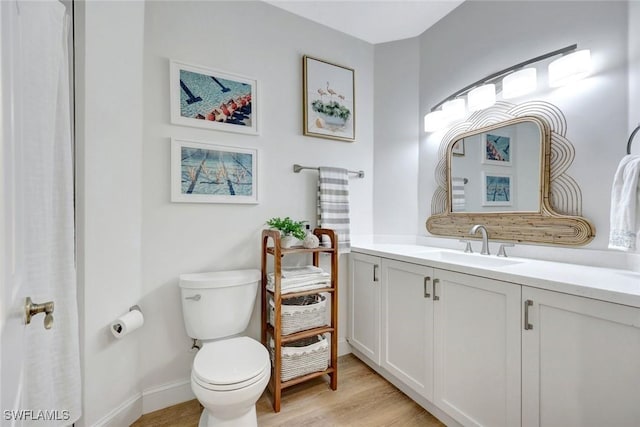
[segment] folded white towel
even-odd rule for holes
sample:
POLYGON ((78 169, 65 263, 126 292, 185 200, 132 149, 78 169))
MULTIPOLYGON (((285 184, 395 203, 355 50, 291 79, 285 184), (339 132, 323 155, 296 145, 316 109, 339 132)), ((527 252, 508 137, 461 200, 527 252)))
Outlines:
POLYGON ((610 231, 609 248, 626 251, 632 251, 636 249, 636 240, 638 228, 638 224, 636 214, 638 207, 638 183, 640 175, 640 155, 627 155, 621 161, 615 174, 612 188, 610 218, 610 231))
MULTIPOLYGON (((295 284, 291 284, 287 286, 282 285, 280 290, 282 294, 304 291, 308 290, 315 289, 327 288, 331 286, 330 280, 323 280, 309 281, 295 284)), ((274 282, 268 282, 266 288, 273 293, 274 289, 274 282)))
POLYGON ((324 272, 322 268, 311 265, 305 265, 307 266, 289 267, 282 267, 281 271, 281 275, 283 278, 287 278, 303 276, 316 274, 324 272))
MULTIPOLYGON (((294 285, 314 283, 315 282, 327 282, 330 278, 330 274, 323 272, 323 273, 307 276, 302 276, 291 278, 281 278, 280 283, 282 287, 290 287, 294 285)), ((268 283, 275 283, 275 277, 273 273, 268 273, 268 283)))

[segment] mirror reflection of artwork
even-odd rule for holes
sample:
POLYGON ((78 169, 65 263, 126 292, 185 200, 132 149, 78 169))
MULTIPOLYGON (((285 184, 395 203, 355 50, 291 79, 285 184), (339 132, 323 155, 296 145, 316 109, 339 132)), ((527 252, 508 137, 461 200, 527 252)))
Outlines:
MULTIPOLYGON (((500 125, 493 125, 491 129, 482 128, 462 135, 451 142, 449 158, 450 171, 448 188, 451 192, 454 177, 467 177, 470 181, 464 186, 465 200, 465 212, 539 212, 541 204, 542 162, 542 142, 543 134, 538 124, 530 119, 524 118, 515 123, 500 125), (492 203, 485 203, 485 183, 483 179, 483 173, 494 176, 503 175, 511 175, 509 204, 505 204, 506 200, 496 200, 492 203), (465 156, 454 155, 453 147, 456 143, 464 144, 465 156), (487 140, 490 147, 494 147, 500 156, 491 151, 493 160, 487 160, 487 140)), ((459 210, 453 208, 453 199, 449 197, 450 211, 455 212, 459 210)))
POLYGON ((465 153, 464 148, 464 140, 462 139, 455 142, 452 148, 452 154, 455 156, 464 156, 465 153))
POLYGON ((487 133, 485 138, 484 163, 490 163, 504 165, 511 165, 511 138, 507 136, 504 136, 487 133))
POLYGON ((505 175, 489 173, 484 173, 484 178, 483 180, 484 184, 483 205, 492 206, 510 206, 512 199, 512 184, 510 175, 505 175))

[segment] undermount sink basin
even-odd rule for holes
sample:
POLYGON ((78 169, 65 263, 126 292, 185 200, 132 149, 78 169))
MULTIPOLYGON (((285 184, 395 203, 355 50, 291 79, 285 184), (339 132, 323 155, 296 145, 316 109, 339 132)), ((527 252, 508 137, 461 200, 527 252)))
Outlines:
POLYGON ((470 265, 482 267, 504 267, 517 264, 521 264, 523 261, 509 259, 507 258, 499 258, 493 255, 472 254, 460 252, 456 252, 440 251, 439 253, 426 253, 434 258, 438 258, 444 261, 452 262, 470 265))

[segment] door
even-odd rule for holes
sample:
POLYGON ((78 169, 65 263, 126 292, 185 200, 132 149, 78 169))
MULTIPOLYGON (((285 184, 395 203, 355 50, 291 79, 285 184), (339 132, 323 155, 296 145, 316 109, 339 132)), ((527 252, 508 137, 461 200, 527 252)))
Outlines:
POLYGON ((433 399, 433 309, 432 288, 433 268, 399 261, 382 259, 382 292, 381 296, 382 312, 381 326, 382 344, 381 365, 404 383, 429 400, 433 399))
POLYGON ((435 327, 435 375, 434 404, 465 426, 515 427, 521 424, 521 355, 520 306, 521 286, 480 277, 440 270, 435 270, 433 288, 435 327))
POLYGON ((523 426, 564 426, 568 427, 609 426, 630 427, 640 425, 640 406, 637 401, 640 388, 640 309, 596 300, 527 287, 523 287, 522 295, 524 314, 522 335, 523 353, 523 426))
POLYGON ((348 343, 376 364, 380 364, 380 285, 380 258, 358 253, 350 253, 349 314, 349 334, 348 343))
POLYGON ((18 11, 14 3, 2 1, 0 5, 0 115, 0 159, 1 163, 0 176, 0 194, 2 202, 0 206, 0 321, 1 339, 0 364, 1 391, 0 397, 3 425, 21 426, 20 416, 13 416, 20 408, 24 360, 24 330, 23 307, 27 290, 22 281, 23 259, 21 255, 24 236, 21 193, 16 189, 16 159, 21 156, 21 137, 20 128, 15 121, 20 109, 20 98, 13 90, 20 85, 20 77, 18 47, 18 31, 17 27, 18 11))
POLYGON ((2 425, 19 426, 43 421, 48 425, 69 425, 79 418, 81 394, 74 256, 73 187, 73 150, 71 138, 71 109, 68 48, 70 15, 66 7, 56 0, 38 2, 0 1, 0 164, 0 303, 1 343, 0 358, 2 425), (34 303, 51 302, 34 307, 34 316, 28 327, 25 306, 28 297, 33 297, 34 303), (55 326, 53 322, 54 300, 57 305, 55 326))

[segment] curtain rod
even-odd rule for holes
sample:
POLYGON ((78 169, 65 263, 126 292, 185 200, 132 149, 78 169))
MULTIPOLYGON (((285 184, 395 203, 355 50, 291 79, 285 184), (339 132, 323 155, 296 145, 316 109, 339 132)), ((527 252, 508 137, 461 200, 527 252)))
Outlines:
MULTIPOLYGON (((316 167, 302 166, 298 164, 294 164, 293 167, 293 171, 294 173, 298 173, 302 170, 318 170, 319 172, 319 167, 316 167)), ((354 171, 348 170, 348 173, 355 174, 359 178, 364 178, 364 171, 360 170, 361 171, 354 171)))

